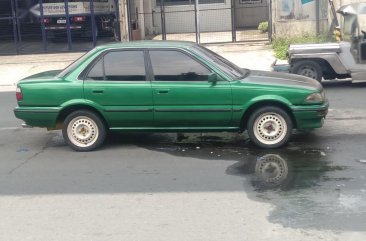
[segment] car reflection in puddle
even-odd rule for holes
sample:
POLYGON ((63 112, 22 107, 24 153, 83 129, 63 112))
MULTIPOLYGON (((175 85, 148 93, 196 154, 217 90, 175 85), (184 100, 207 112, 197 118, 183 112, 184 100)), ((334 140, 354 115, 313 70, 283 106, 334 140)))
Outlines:
POLYGON ((366 205, 364 201, 366 197, 365 178, 360 171, 337 163, 345 163, 338 158, 337 151, 327 147, 320 149, 313 148, 297 143, 291 143, 285 148, 274 150, 265 150, 256 148, 240 138, 235 139, 231 136, 226 137, 190 135, 177 141, 165 135, 157 135, 142 145, 146 148, 161 151, 177 156, 199 158, 213 160, 236 161, 225 169, 226 174, 244 178, 243 187, 249 197, 254 200, 269 203, 274 207, 268 218, 271 222, 278 223, 286 227, 358 231, 365 230, 366 224, 366 205))
POLYGON ((325 150, 313 150, 291 151, 285 149, 275 154, 270 153, 257 156, 251 156, 249 160, 240 161, 228 167, 226 171, 226 174, 242 176, 248 180, 244 183, 245 189, 253 190, 247 192, 249 197, 255 200, 269 203, 275 206, 269 216, 269 220, 275 223, 279 223, 286 227, 360 231, 364 231, 366 226, 365 218, 366 216, 366 206, 365 202, 366 194, 364 181, 360 180, 364 176, 356 177, 347 167, 334 165, 330 158, 337 153, 329 153, 325 154, 325 150))
MULTIPOLYGON (((278 190, 287 191, 296 188, 296 189, 307 188, 319 185, 320 182, 333 179, 327 176, 327 172, 344 170, 347 168, 343 166, 332 166, 325 156, 322 155, 323 151, 317 150, 302 150, 301 153, 286 150, 281 152, 276 151, 282 154, 276 154, 270 153, 257 156, 252 155, 252 156, 244 161, 240 161, 228 167, 225 173, 232 175, 240 175, 238 176, 248 175, 252 186, 254 187, 254 190, 260 193, 266 190, 278 190)), ((351 178, 334 178, 334 179, 346 181, 351 178)), ((272 150, 273 151, 262 151, 262 153, 271 152, 277 152, 272 150)))
POLYGON ((275 154, 268 154, 257 158, 252 162, 244 162, 240 161, 228 167, 227 173, 233 175, 249 175, 255 173, 251 180, 251 183, 255 189, 259 191, 261 190, 281 188, 287 188, 291 180, 291 175, 289 175, 289 165, 286 160, 279 155, 275 154))

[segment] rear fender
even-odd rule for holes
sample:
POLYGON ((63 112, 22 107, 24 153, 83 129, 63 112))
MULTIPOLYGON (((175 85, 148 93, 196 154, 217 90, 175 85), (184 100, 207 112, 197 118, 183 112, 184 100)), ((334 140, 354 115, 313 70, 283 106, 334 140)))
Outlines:
POLYGON ((76 110, 85 109, 93 111, 101 117, 107 125, 109 125, 108 124, 104 115, 104 107, 94 102, 83 99, 75 99, 66 102, 61 105, 61 109, 58 116, 57 121, 57 125, 62 125, 62 122, 67 115, 71 112, 76 110))

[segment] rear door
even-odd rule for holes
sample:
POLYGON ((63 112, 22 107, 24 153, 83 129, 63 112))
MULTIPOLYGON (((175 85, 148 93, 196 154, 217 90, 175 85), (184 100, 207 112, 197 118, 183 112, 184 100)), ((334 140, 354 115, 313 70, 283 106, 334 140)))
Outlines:
POLYGON ((146 75, 146 71, 144 54, 144 50, 119 50, 117 51, 111 51, 105 54, 96 62, 87 75, 84 81, 84 94, 86 99, 100 105, 103 109, 104 113, 107 118, 111 128, 119 128, 148 127, 152 126, 153 116, 153 109, 151 84, 146 75))
POLYGON ((155 125, 159 127, 186 128, 210 128, 214 129, 229 126, 232 116, 232 100, 231 87, 229 82, 225 80, 219 81, 215 83, 208 82, 208 78, 213 72, 212 70, 189 53, 182 50, 165 49, 159 50, 149 50, 150 62, 151 60, 153 98, 154 104, 154 117, 155 125))

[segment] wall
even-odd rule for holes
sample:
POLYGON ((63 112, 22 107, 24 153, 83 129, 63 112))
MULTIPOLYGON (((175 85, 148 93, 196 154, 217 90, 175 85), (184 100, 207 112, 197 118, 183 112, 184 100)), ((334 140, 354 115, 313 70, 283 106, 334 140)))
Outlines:
MULTIPOLYGON (((316 8, 316 0, 276 0, 272 2, 272 21, 273 37, 291 37, 307 35, 316 35, 317 31, 316 8)), ((329 14, 328 4, 328 0, 319 0, 320 8, 319 10, 320 18, 319 24, 320 28, 320 34, 325 34, 328 32, 329 26, 328 18, 329 14)))
POLYGON ((152 13, 152 4, 153 4, 151 0, 143 0, 143 13, 147 13, 142 15, 143 19, 141 18, 140 26, 143 26, 142 30, 143 32, 143 37, 144 39, 146 35, 152 35, 154 32, 153 20, 152 13))
POLYGON ((236 2, 236 18, 235 16, 236 23, 236 27, 240 28, 253 27, 257 27, 260 22, 266 21, 268 20, 267 7, 267 0, 251 3, 244 3, 240 0, 235 0, 236 2))
MULTIPOLYGON (((200 11, 201 10, 199 14, 200 18, 200 32, 217 31, 231 31, 231 4, 230 0, 226 0, 225 3, 211 4, 199 4, 200 11)), ((165 13, 166 29, 167 33, 182 33, 195 32, 195 24, 194 5, 178 5, 176 6, 165 6, 165 13)), ((161 20, 160 7, 153 3, 153 14, 154 30, 155 34, 161 34, 161 20)), ((156 2, 156 0, 152 0, 152 2, 156 2)))
POLYGON ((348 4, 361 2, 365 2, 365 0, 333 0, 334 4, 336 10, 342 6, 348 4))
MULTIPOLYGON (((273 24, 273 37, 291 37, 309 35, 315 35, 316 33, 316 21, 314 20, 291 20, 286 21, 278 21, 273 24)), ((328 24, 328 20, 324 19, 320 21, 320 32, 323 33, 327 33, 329 25, 328 24)))

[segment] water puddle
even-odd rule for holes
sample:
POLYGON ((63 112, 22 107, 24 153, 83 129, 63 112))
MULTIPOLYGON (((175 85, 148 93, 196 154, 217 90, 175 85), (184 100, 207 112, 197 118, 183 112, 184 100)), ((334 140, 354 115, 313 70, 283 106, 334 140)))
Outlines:
MULTIPOLYGON (((190 134, 178 140, 175 135, 160 135, 156 134, 144 139, 142 147, 157 151, 165 152, 176 156, 214 160, 231 161, 224 172, 228 175, 241 178, 243 183, 243 189, 251 199, 272 204, 274 208, 268 217, 271 222, 278 223, 286 227, 340 230, 365 230, 366 224, 366 199, 366 186, 363 177, 362 170, 356 170, 347 165, 342 165, 345 161, 340 159, 341 155, 329 145, 324 145, 320 148, 313 148, 309 145, 304 145, 300 142, 293 142, 286 147, 276 150, 267 150, 259 149, 252 145, 244 138, 234 134, 210 135, 190 134)), ((358 161, 362 167, 364 162, 358 161)))

